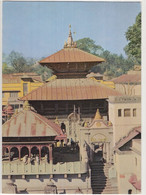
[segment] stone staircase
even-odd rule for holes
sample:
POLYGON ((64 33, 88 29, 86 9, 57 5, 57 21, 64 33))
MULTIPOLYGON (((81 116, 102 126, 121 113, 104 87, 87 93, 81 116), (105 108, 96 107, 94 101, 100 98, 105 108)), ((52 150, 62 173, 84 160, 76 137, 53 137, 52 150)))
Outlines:
POLYGON ((115 179, 109 179, 108 174, 109 169, 111 166, 112 165, 101 163, 103 162, 93 162, 90 164, 91 170, 91 185, 93 194, 118 194, 118 190, 115 179))

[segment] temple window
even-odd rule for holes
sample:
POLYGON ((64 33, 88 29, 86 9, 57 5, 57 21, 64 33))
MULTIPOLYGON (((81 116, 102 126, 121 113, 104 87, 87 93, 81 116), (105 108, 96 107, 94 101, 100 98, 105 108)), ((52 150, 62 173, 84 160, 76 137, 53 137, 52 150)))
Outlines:
POLYGON ((136 109, 134 107, 133 112, 133 117, 136 117, 136 109))
POLYGON ((130 109, 124 109, 124 117, 130 117, 130 109))
POLYGON ((26 95, 28 92, 28 83, 23 83, 23 95, 26 95))
POLYGON ((16 97, 14 98, 18 97, 18 92, 10 92, 10 97, 14 97, 12 98, 16 97))
POLYGON ((6 97, 5 96, 5 93, 3 91, 2 93, 2 98, 6 97))
POLYGON ((118 109, 118 117, 121 117, 122 115, 122 109, 118 109))

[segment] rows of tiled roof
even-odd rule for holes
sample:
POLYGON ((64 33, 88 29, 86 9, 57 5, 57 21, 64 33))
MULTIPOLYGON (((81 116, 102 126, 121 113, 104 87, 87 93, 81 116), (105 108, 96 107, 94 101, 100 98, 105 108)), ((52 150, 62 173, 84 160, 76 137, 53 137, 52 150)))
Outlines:
POLYGON ((115 96, 122 95, 121 93, 111 88, 97 82, 91 79, 87 78, 82 78, 84 79, 57 79, 47 83, 29 93, 25 96, 20 99, 23 100, 77 100, 96 99, 105 99, 109 97, 110 96, 115 96))
POLYGON ((48 63, 52 64, 57 63, 66 63, 70 62, 68 63, 79 62, 102 62, 106 61, 104 59, 91 54, 81 50, 77 48, 65 48, 51 55, 40 61, 40 64, 47 63, 48 65, 48 63))
POLYGON ((112 79, 113 82, 118 84, 119 82, 119 84, 122 83, 141 83, 141 74, 124 74, 116 78, 112 79))
POLYGON ((3 74, 2 76, 2 80, 3 84, 14 83, 19 83, 21 82, 21 78, 27 77, 28 78, 32 78, 32 79, 37 81, 42 82, 42 77, 39 75, 35 73, 15 73, 11 74, 3 74))
POLYGON ((9 120, 5 123, 3 125, 2 132, 2 136, 5 137, 33 137, 38 136, 36 137, 43 136, 58 136, 62 135, 62 133, 61 129, 58 125, 42 116, 30 110, 26 111, 27 110, 24 110, 20 112, 15 116, 14 116, 9 120))

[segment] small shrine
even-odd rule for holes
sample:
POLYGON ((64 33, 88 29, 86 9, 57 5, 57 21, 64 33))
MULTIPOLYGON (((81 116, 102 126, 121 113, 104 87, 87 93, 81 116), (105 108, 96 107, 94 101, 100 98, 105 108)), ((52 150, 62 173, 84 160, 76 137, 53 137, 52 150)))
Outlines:
POLYGON ((10 160, 8 161, 19 160, 20 161, 25 157, 29 158, 28 161, 32 158, 38 156, 38 159, 41 160, 45 158, 46 155, 48 162, 53 162, 52 149, 53 146, 57 141, 66 139, 66 135, 61 130, 60 126, 48 120, 35 112, 31 111, 30 105, 29 104, 26 100, 23 106, 24 110, 14 114, 11 118, 10 120, 3 124, 2 138, 3 160, 4 161, 10 160))
POLYGON ((90 152, 88 152, 90 157, 90 161, 101 161, 108 163, 112 163, 113 161, 113 149, 112 151, 113 145, 113 140, 112 135, 113 137, 113 131, 112 124, 111 122, 104 119, 101 115, 99 110, 98 108, 93 119, 91 123, 87 122, 85 122, 83 128, 80 129, 82 139, 82 143, 84 143, 84 139, 87 143, 89 143, 88 147, 90 147, 90 152))

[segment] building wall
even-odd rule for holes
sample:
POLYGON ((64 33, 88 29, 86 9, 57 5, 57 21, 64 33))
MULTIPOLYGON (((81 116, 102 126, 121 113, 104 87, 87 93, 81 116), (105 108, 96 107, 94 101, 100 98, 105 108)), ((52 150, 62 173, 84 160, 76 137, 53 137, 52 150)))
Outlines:
MULTIPOLYGON (((66 194, 75 194, 76 190, 79 188, 81 189, 84 194, 92 194, 90 176, 89 178, 87 174, 85 174, 80 177, 80 178, 76 175, 68 175, 68 177, 64 179, 64 175, 59 175, 53 176, 52 181, 57 187, 58 194, 59 193, 63 193, 63 192, 65 188, 66 194)), ((22 180, 22 176, 14 176, 12 177, 12 181, 17 185, 18 191, 21 190, 27 189, 28 192, 33 194, 34 193, 39 193, 44 194, 44 189, 47 184, 48 183, 49 183, 50 176, 49 174, 47 175, 41 175, 39 179, 37 179, 35 175, 33 176, 26 176, 26 178, 22 180)), ((8 181, 8 179, 7 178, 3 178, 2 182, 2 186, 3 192, 4 193, 5 188, 8 181)))
POLYGON ((124 94, 125 95, 132 95, 130 96, 135 95, 141 95, 141 84, 135 84, 137 85, 131 84, 132 85, 124 84, 115 84, 115 89, 120 92, 124 94))
MULTIPOLYGON (((130 178, 133 174, 137 176, 137 180, 140 180, 141 178, 141 159, 140 150, 139 153, 132 151, 125 151, 120 154, 116 153, 115 159, 115 164, 117 172, 118 183, 119 191, 120 194, 127 194, 129 189, 132 189, 132 194, 136 194, 141 192, 135 188, 129 181, 130 178)), ((137 149, 138 151, 138 148, 137 149)))
POLYGON ((111 97, 109 100, 109 120, 112 122, 113 126, 113 133, 114 143, 115 143, 121 139, 119 138, 121 138, 127 135, 129 131, 133 130, 131 129, 140 125, 141 125, 141 108, 140 97, 135 97, 121 96, 121 100, 120 97, 111 97), (130 116, 124 116, 124 110, 126 109, 130 109, 130 116), (136 109, 136 116, 133 116, 133 109, 136 109), (118 110, 121 110, 121 116, 118 116, 118 110))
POLYGON ((2 91, 4 95, 4 97, 2 99, 2 105, 7 105, 9 101, 10 105, 11 103, 13 104, 17 102, 18 104, 17 100, 18 101, 17 99, 23 97, 24 93, 23 95, 23 85, 24 83, 28 84, 28 93, 37 88, 43 84, 42 82, 34 82, 26 81, 28 82, 21 80, 21 82, 19 83, 6 83, 2 84, 2 91), (10 95, 11 92, 18 92, 18 96, 11 98, 10 95))

